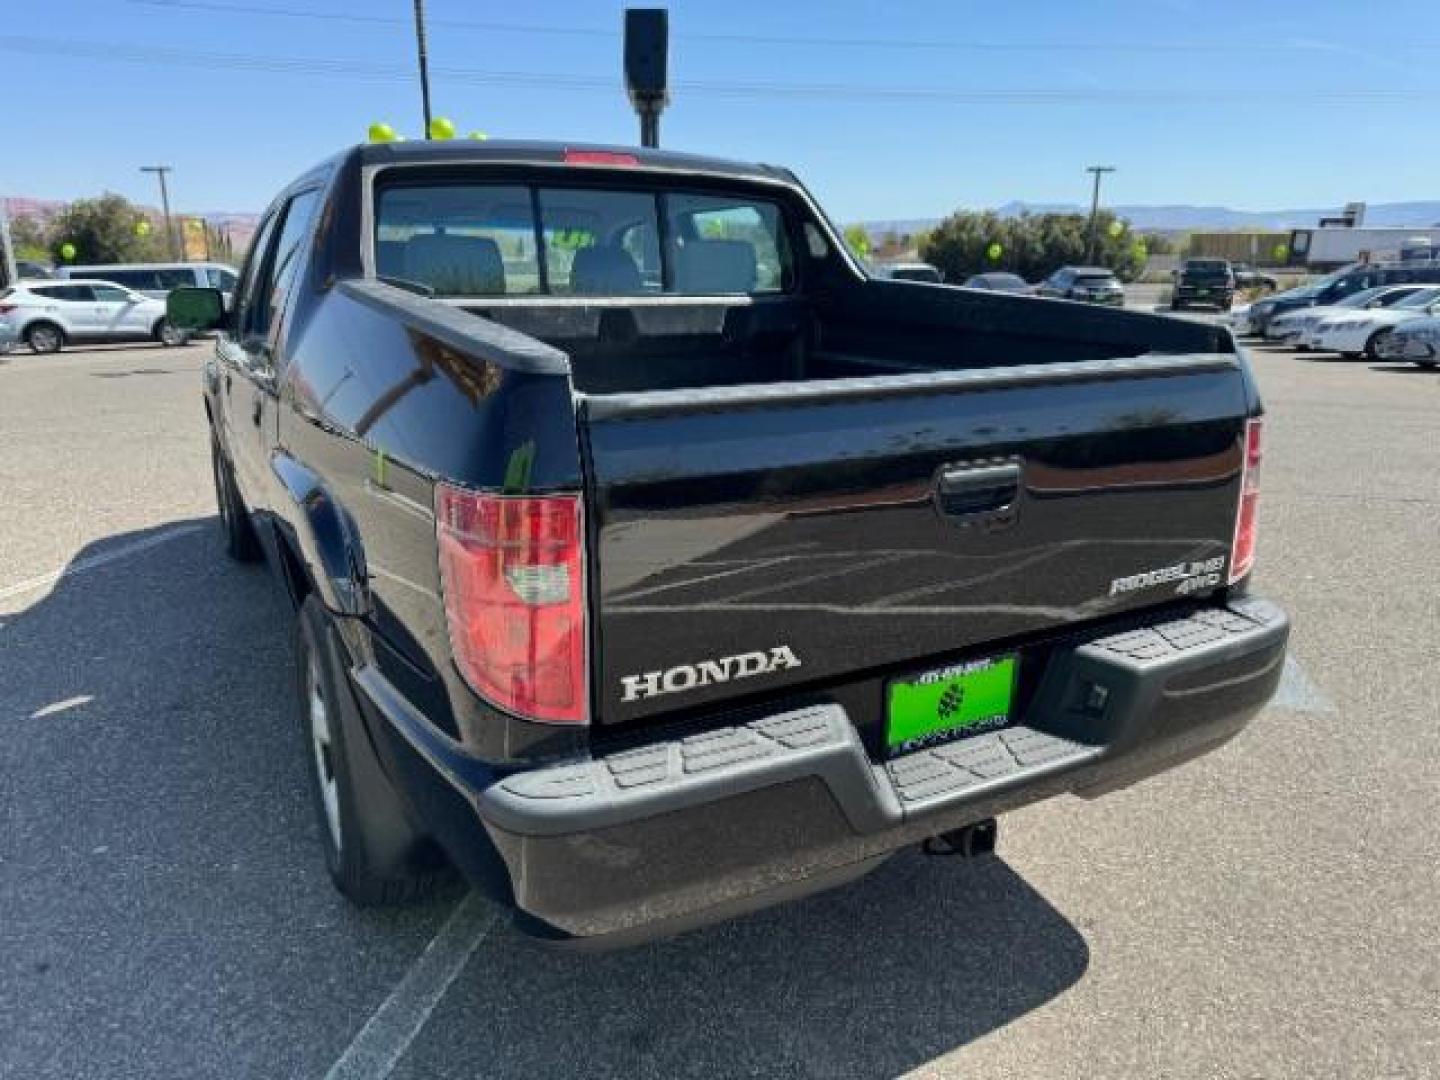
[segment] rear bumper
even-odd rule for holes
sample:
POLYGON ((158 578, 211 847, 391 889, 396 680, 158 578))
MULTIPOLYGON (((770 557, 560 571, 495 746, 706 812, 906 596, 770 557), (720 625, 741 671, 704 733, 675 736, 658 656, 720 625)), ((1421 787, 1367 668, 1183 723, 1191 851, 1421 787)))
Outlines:
POLYGON ((541 931, 560 937, 634 938, 663 933, 815 890, 861 873, 900 847, 1066 791, 1093 798, 1211 750, 1234 736, 1275 691, 1283 664, 1289 624, 1278 606, 1253 598, 1068 645, 1054 655, 1021 725, 882 762, 872 760, 843 707, 820 703, 688 737, 659 741, 590 760, 496 777, 437 764, 475 810, 509 871, 516 903, 541 931))

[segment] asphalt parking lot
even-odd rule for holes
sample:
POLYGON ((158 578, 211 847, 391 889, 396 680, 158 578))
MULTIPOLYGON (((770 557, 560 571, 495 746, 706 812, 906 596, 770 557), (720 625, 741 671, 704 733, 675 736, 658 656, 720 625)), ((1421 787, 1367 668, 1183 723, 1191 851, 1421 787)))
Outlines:
POLYGON ((479 902, 456 893, 416 908, 380 913, 349 908, 325 879, 289 695, 289 618, 265 572, 224 561, 214 514, 197 370, 208 344, 178 349, 139 346, 0 358, 0 1076, 11 1077, 472 1077, 549 1076, 1426 1077, 1440 1072, 1440 645, 1440 377, 1413 368, 1252 349, 1269 410, 1258 589, 1291 610, 1293 660, 1279 698, 1237 742, 1197 763, 1099 802, 1053 801, 1004 819, 999 858, 971 863, 903 854, 855 886, 634 951, 593 956, 542 951, 479 902))

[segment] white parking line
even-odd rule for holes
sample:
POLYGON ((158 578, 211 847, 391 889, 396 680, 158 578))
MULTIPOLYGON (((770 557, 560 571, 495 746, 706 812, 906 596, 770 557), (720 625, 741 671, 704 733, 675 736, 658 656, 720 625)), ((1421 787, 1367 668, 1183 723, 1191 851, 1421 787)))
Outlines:
POLYGON ((473 891, 462 899, 430 943, 328 1071, 325 1080, 381 1080, 389 1076, 479 945, 499 919, 495 908, 473 891))
POLYGON ((64 567, 43 575, 0 587, 0 600, 48 586, 64 578, 86 572, 138 553, 175 538, 199 531, 203 526, 195 523, 175 527, 95 555, 73 561, 64 567))

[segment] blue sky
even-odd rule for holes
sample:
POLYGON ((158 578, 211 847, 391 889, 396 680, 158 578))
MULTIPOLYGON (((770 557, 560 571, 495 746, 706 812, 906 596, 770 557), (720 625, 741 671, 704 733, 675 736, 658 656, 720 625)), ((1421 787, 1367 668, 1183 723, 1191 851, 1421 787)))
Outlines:
MULTIPOLYGON (((1440 147, 1429 114, 1440 56, 1440 2, 1405 0, 1370 5, 1312 0, 1140 0, 1110 4, 1094 0, 895 0, 890 3, 675 0, 671 5, 673 101, 663 120, 661 145, 792 166, 842 220, 924 217, 1008 201, 1084 201, 1089 162, 1119 167, 1106 183, 1106 202, 1220 204, 1253 209, 1440 198, 1440 147)), ((259 210, 282 183, 384 118, 412 137, 420 128, 407 0, 23 0, 7 5, 0 63, 7 81, 0 193, 67 199, 109 190, 154 203, 154 182, 136 168, 159 160, 174 165, 174 199, 181 210, 259 210)), ((435 112, 496 136, 631 142, 637 126, 619 85, 621 2, 583 0, 495 3, 478 0, 428 0, 435 112)))

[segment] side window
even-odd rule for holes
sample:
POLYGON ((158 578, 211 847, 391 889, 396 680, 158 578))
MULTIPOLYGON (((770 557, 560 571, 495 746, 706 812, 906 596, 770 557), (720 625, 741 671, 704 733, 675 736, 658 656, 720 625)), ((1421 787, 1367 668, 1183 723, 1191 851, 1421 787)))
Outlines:
POLYGON ((297 194, 289 203, 268 268, 265 285, 256 297, 260 304, 256 311, 256 332, 269 336, 276 327, 278 318, 285 309, 286 301, 294 285, 298 269, 304 261, 303 244, 308 234, 320 196, 318 189, 297 194))
POLYGON ((31 292, 48 300, 56 300, 66 302, 92 302, 94 298, 91 287, 83 285, 62 285, 33 288, 31 292))
POLYGON ((666 195, 665 202, 673 265, 673 290, 682 294, 768 293, 786 291, 793 285, 793 266, 780 208, 776 204, 745 198, 681 194, 666 195))
POLYGON ((277 212, 269 215, 261 223, 255 235, 241 274, 242 287, 235 299, 237 337, 243 342, 252 336, 255 323, 255 312, 261 272, 267 262, 272 245, 278 216, 277 212))
POLYGON ((135 287, 162 290, 172 290, 179 287, 193 286, 197 283, 194 269, 186 267, 159 268, 153 272, 153 282, 135 287))
POLYGON ((109 303, 129 303, 131 294, 125 290, 115 286, 105 285, 96 285, 91 287, 95 301, 109 303))

